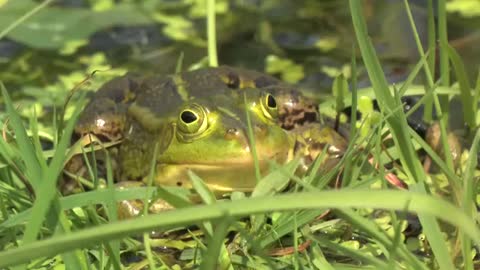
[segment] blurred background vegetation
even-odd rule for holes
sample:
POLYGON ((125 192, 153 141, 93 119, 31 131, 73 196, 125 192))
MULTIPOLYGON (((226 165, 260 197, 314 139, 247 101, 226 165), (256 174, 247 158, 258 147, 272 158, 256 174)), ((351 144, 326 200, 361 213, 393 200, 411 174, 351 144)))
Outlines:
MULTIPOLYGON (((172 73, 182 53, 184 69, 196 68, 207 65, 206 30, 206 0, 49 0, 45 1, 25 0, 0 0, 0 23, 3 27, 0 37, 0 78, 15 99, 17 106, 24 116, 30 114, 34 106, 40 118, 50 114, 55 106, 62 106, 70 91, 89 76, 93 71, 97 71, 83 89, 96 90, 104 82, 127 71, 149 74, 172 73), (23 15, 30 13, 23 21, 23 15)), ((320 1, 312 0, 289 1, 285 0, 216 0, 217 40, 220 64, 238 66, 268 72, 296 85, 302 90, 320 99, 330 94, 334 77, 340 73, 349 76, 349 61, 355 41, 347 1, 324 0, 320 1)), ((364 8, 371 37, 382 61, 383 68, 390 82, 405 80, 412 65, 418 61, 418 54, 403 3, 399 0, 364 0, 364 8)), ((461 54, 471 78, 476 78, 480 56, 480 1, 450 0, 448 4, 448 30, 451 43, 461 54)), ((427 5, 431 1, 436 9, 436 1, 417 0, 409 1, 419 33, 426 48, 428 22, 427 5)), ((360 67, 359 87, 367 87, 369 83, 366 72, 360 67)))

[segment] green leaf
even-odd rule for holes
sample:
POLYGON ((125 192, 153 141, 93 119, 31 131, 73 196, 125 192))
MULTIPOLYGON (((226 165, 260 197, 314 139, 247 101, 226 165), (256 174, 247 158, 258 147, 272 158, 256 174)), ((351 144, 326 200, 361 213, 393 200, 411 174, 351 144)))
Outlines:
POLYGON ((212 192, 201 178, 192 171, 190 169, 187 173, 189 177, 192 182, 192 185, 194 189, 200 196, 205 204, 212 204, 216 202, 216 198, 214 193, 212 192))
POLYGON ((261 180, 256 186, 251 195, 251 197, 256 197, 272 195, 284 189, 289 182, 291 177, 294 173, 300 163, 300 159, 296 159, 291 161, 287 164, 283 166, 278 168, 270 173, 261 180))
MULTIPOLYGON (((8 37, 23 44, 36 48, 49 49, 56 49, 61 48, 68 42, 72 42, 87 39, 91 34, 114 25, 139 25, 153 23, 152 19, 140 9, 138 5, 125 3, 116 5, 110 9, 100 12, 93 12, 89 9, 75 8, 48 7, 41 10, 16 27, 8 33, 8 37)), ((5 26, 10 25, 16 21, 20 17, 36 7, 36 2, 29 0, 23 0, 21 1, 8 1, 0 10, 0 25, 5 26)))

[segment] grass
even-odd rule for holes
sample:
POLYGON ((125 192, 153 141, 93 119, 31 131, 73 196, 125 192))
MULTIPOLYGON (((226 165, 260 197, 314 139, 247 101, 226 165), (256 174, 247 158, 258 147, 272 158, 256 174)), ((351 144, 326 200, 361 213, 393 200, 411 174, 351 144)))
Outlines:
MULTIPOLYGON (((51 256, 63 251, 68 251, 78 248, 91 246, 92 243, 109 241, 134 234, 156 229, 166 229, 186 225, 205 220, 220 220, 244 216, 271 211, 282 211, 300 209, 365 207, 370 208, 381 206, 382 209, 404 210, 406 205, 409 211, 427 214, 438 217, 447 222, 461 229, 478 244, 480 240, 480 232, 473 221, 455 206, 443 200, 429 196, 403 191, 355 190, 343 190, 341 191, 318 191, 245 199, 236 201, 190 207, 175 210, 155 215, 151 215, 135 219, 109 223, 69 234, 27 244, 20 247, 0 254, 0 266, 4 267, 16 263, 24 263, 32 259, 47 256, 51 256), (445 216, 444 213, 451 213, 445 216), (338 197, 343 197, 340 201, 338 197)), ((363 225, 374 231, 374 224, 363 225)))
MULTIPOLYGON (((192 184, 203 205, 192 205, 177 189, 147 186, 118 190, 113 184, 113 173, 109 172, 108 187, 64 197, 57 192, 56 181, 70 153, 68 145, 75 122, 82 106, 80 98, 73 116, 66 124, 52 153, 41 151, 36 116, 30 119, 28 133, 6 90, 2 87, 2 93, 9 116, 8 141, 0 140, 0 153, 3 163, 0 169, 0 263, 0 269, 31 269, 57 265, 69 269, 122 269, 125 262, 121 260, 130 252, 147 258, 143 261, 128 265, 132 269, 147 265, 152 269, 178 269, 179 265, 204 269, 301 269, 305 268, 322 269, 432 269, 473 269, 479 265, 472 255, 472 247, 480 245, 480 232, 477 222, 475 202, 477 194, 476 154, 469 155, 460 168, 455 168, 449 154, 444 160, 407 125, 407 116, 401 109, 400 95, 428 93, 422 102, 432 101, 438 112, 444 112, 442 104, 447 95, 461 95, 466 114, 475 115, 477 93, 473 94, 457 53, 446 45, 445 11, 440 7, 441 71, 440 83, 433 81, 432 59, 417 42, 421 58, 400 90, 387 84, 382 69, 367 33, 360 0, 349 0, 351 15, 362 58, 372 82, 372 88, 356 90, 356 78, 351 79, 352 92, 346 94, 342 103, 346 106, 353 105, 352 116, 356 116, 358 97, 366 95, 378 99, 382 119, 370 129, 368 137, 361 137, 358 130, 353 132, 349 146, 339 164, 325 174, 317 174, 324 152, 305 175, 300 176, 293 174, 301 161, 295 159, 286 165, 272 164, 273 171, 262 178, 252 194, 233 193, 231 200, 219 201, 198 176, 191 174, 192 184), (149 200, 161 197, 175 206, 175 210, 128 220, 116 220, 116 202, 131 199, 149 200), (407 212, 417 214, 428 243, 420 237, 409 237, 405 231, 407 212), (380 165, 391 163, 392 159, 383 153, 381 145, 388 134, 394 140, 389 149, 402 165, 388 169, 382 166, 377 170, 367 162, 371 158, 380 165), (417 151, 423 148, 440 168, 439 175, 428 175, 423 169, 417 151), (409 190, 391 190, 384 177, 392 171, 411 186, 409 190), (439 195, 431 181, 444 177, 447 181, 446 190, 454 199, 439 195), (154 251, 167 245, 175 246, 181 253, 180 260, 172 262, 167 253, 154 251), (410 84, 422 68, 427 76, 427 88, 410 84), (341 172, 346 177, 340 190, 331 189, 327 184, 341 172), (178 238, 173 239, 168 235, 153 240, 148 233, 155 231, 170 232, 178 238), (450 65, 450 60, 460 87, 450 87, 450 65), (96 210, 100 204, 106 211, 106 217, 96 210), (282 193, 289 181, 292 185, 282 193), (297 251, 306 245, 305 252, 297 251)), ((214 1, 210 0, 208 10, 209 64, 217 67, 215 39, 214 1)), ((442 147, 448 150, 446 112, 441 115, 442 147)), ((476 131, 469 153, 477 153, 480 133, 476 131)), ((464 116, 472 131, 476 128, 476 119, 464 116)), ((333 98, 320 106, 331 107, 339 101, 333 98)), ((352 71, 356 70, 357 60, 352 56, 352 71)), ((405 11, 411 17, 407 0, 405 11)), ((411 20, 416 40, 418 35, 411 20)))

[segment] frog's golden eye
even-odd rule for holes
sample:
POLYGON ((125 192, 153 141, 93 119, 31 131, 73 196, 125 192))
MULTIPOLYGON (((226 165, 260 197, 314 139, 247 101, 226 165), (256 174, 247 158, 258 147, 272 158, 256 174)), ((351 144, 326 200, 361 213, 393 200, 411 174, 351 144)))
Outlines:
POLYGON ((272 119, 272 120, 277 118, 278 116, 278 109, 277 102, 274 96, 268 93, 266 93, 262 95, 261 100, 261 105, 262 111, 267 118, 272 119))
POLYGON ((191 104, 191 105, 182 110, 179 115, 177 122, 178 127, 181 132, 188 134, 197 134, 203 132, 207 127, 207 114, 203 107, 197 104, 191 104))

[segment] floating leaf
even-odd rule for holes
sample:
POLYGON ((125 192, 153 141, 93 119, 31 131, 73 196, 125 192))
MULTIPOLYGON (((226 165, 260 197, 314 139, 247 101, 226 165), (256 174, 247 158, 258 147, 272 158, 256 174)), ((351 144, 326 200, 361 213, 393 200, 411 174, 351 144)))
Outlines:
MULTIPOLYGON (((7 36, 16 41, 32 47, 46 49, 55 49, 63 47, 66 42, 86 39, 95 32, 115 25, 120 26, 150 24, 153 22, 137 5, 124 3, 116 5, 110 9, 100 12, 93 12, 89 9, 70 9, 58 7, 52 7, 44 8, 11 31, 7 36)), ((5 26, 10 25, 20 17, 32 10, 37 6, 36 2, 28 0, 22 1, 8 1, 0 10, 0 25, 5 26)))

